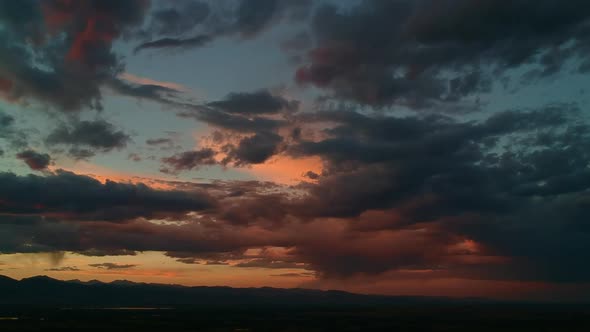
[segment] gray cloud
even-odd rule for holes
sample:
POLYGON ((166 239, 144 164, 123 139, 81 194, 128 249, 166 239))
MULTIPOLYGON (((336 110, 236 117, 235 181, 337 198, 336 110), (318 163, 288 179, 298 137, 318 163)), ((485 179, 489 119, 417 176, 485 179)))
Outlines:
POLYGON ((147 49, 184 49, 201 47, 210 43, 218 38, 230 36, 237 36, 242 39, 249 39, 255 37, 275 24, 284 20, 302 20, 308 15, 311 5, 311 1, 305 0, 296 1, 280 0, 241 0, 237 2, 233 2, 224 10, 215 10, 206 3, 198 1, 188 1, 155 10, 152 14, 149 26, 138 35, 149 40, 140 44, 135 48, 135 52, 147 49), (192 35, 192 37, 183 37, 187 35, 192 35))
POLYGON ((184 152, 168 157, 161 159, 165 166, 161 170, 162 172, 169 173, 174 173, 182 171, 191 170, 204 166, 213 165, 217 164, 214 158, 216 153, 211 149, 203 149, 195 151, 188 151, 184 152))
POLYGON ((46 142, 50 144, 65 145, 71 147, 70 154, 79 157, 86 157, 91 156, 98 151, 107 152, 116 149, 120 149, 125 147, 130 139, 128 135, 118 129, 112 124, 103 120, 96 120, 92 121, 75 121, 70 124, 63 124, 57 128, 47 137, 46 142))
POLYGON ((30 215, 58 215, 65 219, 80 220, 98 220, 121 221, 139 217, 154 218, 159 216, 164 218, 182 215, 192 211, 198 211, 212 207, 213 203, 212 199, 203 192, 164 191, 152 189, 142 184, 130 184, 108 181, 103 184, 92 178, 63 171, 59 171, 54 174, 46 176, 38 176, 32 175, 24 177, 9 173, 0 173, 0 200, 6 202, 3 206, 3 213, 30 215))
POLYGON ((33 150, 26 150, 21 152, 16 155, 17 158, 22 160, 33 170, 39 171, 40 170, 45 170, 49 166, 51 162, 51 158, 49 154, 43 153, 39 153, 33 150))
POLYGON ((589 42, 586 26, 590 17, 590 6, 584 1, 561 3, 553 1, 514 1, 510 2, 457 0, 439 1, 435 0, 417 1, 408 0, 392 1, 376 1, 366 0, 346 11, 327 3, 317 10, 311 23, 316 46, 308 55, 306 63, 297 71, 296 80, 303 84, 312 84, 329 92, 336 97, 376 106, 401 104, 417 108, 432 107, 443 102, 453 102, 490 88, 491 75, 498 76, 510 69, 519 68, 525 65, 538 65, 538 78, 559 71, 567 61, 579 58, 586 62, 589 42))

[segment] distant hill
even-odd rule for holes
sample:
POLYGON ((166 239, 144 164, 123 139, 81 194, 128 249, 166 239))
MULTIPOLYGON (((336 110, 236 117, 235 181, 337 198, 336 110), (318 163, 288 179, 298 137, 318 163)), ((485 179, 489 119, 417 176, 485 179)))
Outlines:
POLYGON ((38 276, 17 281, 0 275, 0 305, 70 306, 96 307, 169 306, 197 305, 210 306, 214 305, 277 306, 326 305, 359 306, 373 305, 450 302, 460 301, 446 298, 378 296, 354 294, 341 291, 326 291, 306 289, 249 288, 213 287, 190 287, 175 285, 136 283, 128 281, 117 281, 110 283, 104 283, 96 280, 84 282, 78 280, 66 281, 57 280, 46 276, 38 276))

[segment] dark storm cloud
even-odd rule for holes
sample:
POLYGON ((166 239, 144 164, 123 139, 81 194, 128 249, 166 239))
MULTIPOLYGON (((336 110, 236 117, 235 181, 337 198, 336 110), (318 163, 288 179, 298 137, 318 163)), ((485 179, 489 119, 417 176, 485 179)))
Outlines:
POLYGON ((108 181, 104 184, 90 177, 78 175, 64 171, 59 171, 54 174, 45 176, 19 176, 9 173, 0 173, 0 200, 2 204, 2 213, 21 215, 57 216, 64 219, 73 220, 98 220, 121 221, 141 217, 152 218, 181 216, 191 211, 197 211, 209 208, 213 205, 213 201, 208 195, 201 191, 188 192, 155 190, 141 184, 131 184, 108 181))
POLYGON ((586 247, 587 237, 580 230, 586 217, 587 192, 590 187, 588 174, 590 130, 580 110, 569 104, 555 104, 539 109, 498 112, 480 120, 466 121, 451 116, 429 115, 398 117, 343 111, 323 112, 299 115, 297 122, 319 128, 313 140, 306 140, 305 135, 288 144, 287 152, 296 156, 320 156, 327 165, 316 184, 307 183, 297 186, 306 193, 298 199, 289 199, 283 194, 253 194, 246 191, 235 197, 227 196, 216 216, 232 225, 269 227, 287 244, 293 247, 292 254, 301 262, 308 264, 323 278, 348 277, 357 273, 378 274, 394 269, 444 269, 455 275, 470 278, 481 278, 581 282, 590 278, 590 269, 578 269, 574 276, 570 271, 583 260, 574 250, 586 247), (319 228, 307 231, 308 239, 292 237, 298 231, 288 228, 290 218, 299 218, 319 228), (324 233, 322 218, 337 218, 344 228, 333 233, 324 233), (476 241, 478 250, 462 248, 464 239, 476 241))
POLYGON ((56 0, 45 0, 41 1, 18 1, 13 4, 9 1, 2 1, 3 27, 2 36, 3 42, 0 48, 0 76, 4 92, 9 99, 34 99, 50 105, 61 111, 76 111, 82 108, 101 108, 100 101, 101 97, 100 86, 114 77, 122 67, 111 48, 112 42, 128 29, 142 22, 147 2, 142 0, 122 1, 99 1, 89 0, 69 2, 56 0))
POLYGON ((180 112, 178 116, 185 117, 191 117, 217 127, 237 132, 264 132, 273 131, 288 124, 285 116, 296 111, 299 105, 298 101, 285 99, 284 97, 272 94, 267 90, 261 90, 259 91, 244 93, 231 93, 221 100, 210 102, 204 105, 184 105, 185 111, 180 112), (268 117, 280 113, 283 117, 268 117))
POLYGON ((275 130, 288 124, 285 120, 262 117, 248 117, 240 115, 227 113, 213 109, 196 109, 179 113, 179 117, 190 117, 217 127, 238 132, 257 132, 262 131, 275 130))
POLYGON ((182 152, 162 159, 163 166, 160 170, 161 172, 174 174, 183 171, 187 171, 199 168, 203 166, 218 165, 231 165, 235 167, 239 167, 263 163, 281 151, 281 146, 283 139, 280 135, 269 132, 260 132, 242 139, 235 145, 230 143, 224 144, 220 147, 218 151, 210 148, 203 148, 198 150, 182 152), (214 158, 220 153, 227 155, 220 162, 214 158))
MULTIPOLYGON (((174 154, 162 160, 164 172, 175 173, 218 163, 215 157, 228 156, 219 164, 239 167, 262 163, 281 153, 292 158, 313 157, 322 161, 323 171, 301 174, 312 180, 291 186, 249 181, 214 181, 207 183, 160 182, 178 190, 158 190, 139 184, 102 182, 63 171, 41 177, 0 173, 0 253, 72 251, 85 255, 129 255, 144 251, 161 251, 183 263, 240 261, 235 267, 268 268, 303 268, 313 270, 321 278, 348 278, 359 274, 378 275, 393 271, 417 271, 455 278, 565 282, 590 282, 590 234, 590 125, 576 105, 558 104, 532 110, 513 110, 470 116, 469 120, 443 112, 394 116, 365 109, 297 113, 297 103, 265 90, 248 93, 233 93, 220 100, 194 105, 175 101, 177 90, 153 85, 138 85, 116 79, 123 66, 111 49, 113 40, 141 22, 145 4, 137 1, 43 1, 47 11, 39 11, 39 1, 0 1, 3 43, 0 47, 0 93, 10 99, 34 98, 68 111, 100 106, 100 87, 106 86, 121 94, 152 100, 179 108, 180 116, 193 118, 215 127, 212 147, 174 154), (278 247, 287 253, 275 256, 247 256, 246 250, 278 247)), ((313 19, 309 42, 316 44, 295 77, 302 84, 313 84, 338 98, 378 106, 402 104, 418 108, 439 106, 491 88, 491 74, 500 77, 512 69, 529 70, 524 76, 532 80, 558 72, 569 62, 587 66, 589 4, 578 0, 569 1, 367 0, 347 10, 321 4, 313 19)), ((152 39, 138 48, 166 48, 197 46, 221 36, 252 38, 282 19, 300 15, 293 10, 299 1, 240 1, 227 17, 219 17, 212 6, 195 1, 169 2, 169 7, 155 8, 143 34, 152 39)), ((66 122, 50 134, 46 143, 62 145, 78 158, 126 147, 130 136, 103 120, 66 122)), ((19 133, 13 118, 0 112, 0 138, 12 143, 19 133)), ((49 161, 31 151, 21 156, 32 168, 45 169, 49 161)), ((147 139, 146 145, 173 145, 173 139, 147 139)), ((306 36, 289 49, 306 48, 306 36)))
MULTIPOLYGON (((88 222, 72 225, 66 222, 36 220, 33 227, 23 219, 3 223, 0 233, 13 236, 0 244, 6 253, 21 250, 87 250, 166 251, 168 255, 189 262, 248 258, 235 252, 249 248, 278 247, 289 248, 287 257, 250 257, 247 262, 259 266, 264 262, 288 262, 287 266, 306 266, 322 278, 343 278, 361 274, 377 275, 393 270, 432 270, 458 277, 478 279, 576 282, 590 280, 590 270, 584 265, 589 251, 587 234, 590 149, 590 130, 580 111, 570 105, 551 105, 539 110, 515 110, 498 113, 477 121, 462 121, 449 116, 429 115, 397 117, 351 112, 323 112, 302 117, 301 123, 327 123, 331 126, 313 126, 323 134, 308 142, 304 136, 293 144, 291 153, 321 156, 327 167, 315 183, 305 183, 292 188, 304 193, 292 197, 264 183, 213 183, 203 186, 177 184, 179 188, 205 188, 220 201, 216 207, 200 216, 197 222, 179 226, 162 225, 136 220, 120 223, 88 222), (21 244, 32 237, 34 242, 24 249, 21 244)), ((19 192, 37 192, 19 185, 19 192)), ((142 208, 158 206, 147 201, 142 208)), ((93 216, 96 212, 76 214, 93 216)))
POLYGON ((88 157, 99 151, 106 152, 116 149, 120 149, 125 147, 131 138, 124 132, 119 130, 112 124, 103 120, 94 120, 92 121, 75 121, 70 124, 63 124, 57 128, 47 137, 46 142, 49 144, 66 145, 72 148, 68 151, 73 155, 79 157, 88 157))
POLYGON ((308 62, 297 71, 296 80, 303 84, 309 83, 332 92, 337 97, 377 106, 394 103, 418 107, 431 106, 435 103, 458 100, 465 96, 489 89, 492 70, 496 76, 510 69, 529 64, 538 65, 539 77, 557 72, 567 61, 579 58, 586 62, 589 43, 587 24, 590 17, 590 4, 581 0, 562 3, 549 0, 537 1, 528 0, 514 1, 427 0, 421 1, 404 0, 388 1, 375 1, 367 0, 350 9, 342 9, 326 4, 319 8, 314 15, 312 26, 317 46, 309 53, 308 62))
POLYGON ((137 251, 168 251, 168 257, 186 258, 188 251, 192 256, 215 257, 220 257, 238 250, 244 250, 249 247, 255 247, 262 243, 281 243, 281 241, 248 231, 226 227, 222 229, 191 223, 180 225, 159 225, 143 220, 138 220, 122 223, 88 222, 82 223, 60 222, 46 218, 38 218, 30 220, 13 216, 0 216, 0 252, 4 253, 25 252, 47 252, 61 250, 85 253, 90 252, 121 252, 121 248, 125 248, 125 255, 137 251))
MULTIPOLYGON (((432 116, 400 118, 364 115, 344 112, 322 113, 311 116, 336 125, 324 130, 327 138, 311 142, 303 140, 293 151, 307 155, 318 155, 330 162, 317 184, 304 184, 309 195, 293 206, 284 206, 290 213, 313 219, 321 216, 354 219, 356 228, 365 232, 363 236, 353 233, 359 243, 356 247, 349 241, 346 247, 340 247, 340 241, 297 246, 296 251, 319 272, 329 276, 345 276, 360 272, 380 273, 393 268, 444 266, 473 277, 485 275, 503 279, 569 281, 589 280, 590 270, 585 268, 572 269, 589 257, 581 257, 580 252, 588 249, 584 223, 590 186, 589 163, 590 129, 578 109, 569 105, 552 105, 539 110, 502 112, 480 121, 462 122, 450 117, 432 116), (496 265, 486 263, 463 266, 455 261, 457 255, 441 254, 461 238, 471 239, 486 249, 486 255, 503 257, 511 262, 496 265), (400 232, 414 243, 423 243, 428 249, 413 245, 388 252, 389 245, 369 240, 371 234, 380 234, 385 242, 392 242, 400 232), (368 218, 372 211, 389 211, 389 216, 368 218), (414 233, 417 226, 430 233, 414 233)), ((480 253, 471 255, 476 262, 480 253)))
MULTIPOLYGON (((538 143, 528 142, 540 133, 549 134, 558 129, 567 132, 579 117, 579 112, 568 105, 557 105, 534 111, 509 111, 496 114, 481 122, 458 122, 452 118, 440 116, 408 117, 368 117, 357 113, 335 112, 315 115, 316 121, 320 119, 341 124, 324 130, 329 136, 322 141, 302 141, 291 149, 294 154, 318 155, 330 161, 332 165, 326 170, 329 176, 321 178, 319 186, 311 186, 310 193, 317 196, 312 201, 329 210, 323 212, 315 211, 311 214, 342 216, 356 215, 368 209, 389 207, 420 193, 435 194, 438 188, 446 201, 445 209, 464 212, 491 209, 506 209, 517 200, 504 196, 509 184, 504 188, 497 188, 498 183, 487 183, 499 170, 496 164, 509 158, 518 158, 520 163, 536 154, 566 154, 557 148, 526 153, 530 149, 543 148, 538 143), (518 135, 523 135, 529 139, 511 147, 518 151, 506 151, 500 138, 507 137, 516 142, 518 135), (452 205, 462 200, 469 204, 458 208, 452 205)), ((581 137, 571 138, 578 140, 577 145, 587 144, 580 132, 581 137)), ((531 165, 541 166, 541 161, 533 161, 531 165)), ((577 166, 583 165, 583 160, 577 166)), ((568 153, 565 158, 571 157, 568 153)))
POLYGON ((202 47, 221 37, 230 36, 237 36, 243 39, 249 39, 255 37, 273 25, 284 19, 293 20, 301 20, 307 16, 311 2, 306 0, 299 1, 277 0, 242 0, 228 3, 230 10, 213 9, 205 3, 194 1, 184 2, 177 6, 165 7, 153 12, 148 28, 140 33, 154 39, 142 43, 135 48, 135 52, 147 49, 182 49, 202 47), (187 35, 193 35, 193 37, 184 37, 187 35), (200 32, 195 32, 198 27, 200 32))
POLYGON ((227 163, 232 162, 237 165, 248 164, 258 164, 263 163, 278 152, 283 139, 280 135, 268 132, 260 132, 253 136, 242 139, 237 146, 230 146, 224 147, 229 156, 222 162, 227 163))
POLYGON ((216 154, 212 149, 205 148, 197 151, 187 151, 168 157, 161 159, 165 166, 161 170, 163 173, 176 173, 182 171, 197 169, 202 166, 214 165, 217 163, 214 158, 216 154))
POLYGON ((217 101, 209 102, 206 106, 225 112, 232 114, 253 115, 278 113, 278 112, 283 110, 290 111, 295 111, 299 104, 295 101, 289 101, 280 96, 275 96, 266 90, 262 90, 251 93, 230 93, 225 99, 217 101))
POLYGON ((31 169, 37 171, 46 169, 51 163, 51 158, 49 154, 44 153, 40 153, 33 150, 27 150, 21 152, 16 155, 17 158, 24 161, 31 169))
POLYGON ((127 264, 107 263, 100 263, 98 264, 89 264, 90 267, 93 267, 101 269, 111 270, 115 270, 128 269, 133 268, 137 266, 136 264, 127 264))

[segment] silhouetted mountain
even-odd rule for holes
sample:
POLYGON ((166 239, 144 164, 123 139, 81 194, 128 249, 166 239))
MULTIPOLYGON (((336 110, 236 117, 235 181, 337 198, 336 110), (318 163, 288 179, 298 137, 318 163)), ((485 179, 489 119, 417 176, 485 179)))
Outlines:
POLYGON ((23 279, 19 281, 0 276, 0 305, 72 306, 108 306, 147 306, 218 305, 223 306, 228 305, 267 306, 329 305, 354 306, 392 304, 449 302, 457 301, 445 298, 402 297, 380 296, 353 294, 341 291, 325 291, 306 289, 281 289, 265 287, 261 288, 203 287, 190 287, 175 285, 136 283, 128 281, 119 281, 108 283, 96 281, 83 282, 78 280, 64 281, 58 280, 45 276, 40 276, 23 279))

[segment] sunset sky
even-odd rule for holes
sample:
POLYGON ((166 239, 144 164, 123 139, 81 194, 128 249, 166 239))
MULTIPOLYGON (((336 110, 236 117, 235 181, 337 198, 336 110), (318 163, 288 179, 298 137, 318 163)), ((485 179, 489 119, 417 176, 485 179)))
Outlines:
POLYGON ((580 0, 125 0, 0 0, 0 273, 18 279, 41 274, 64 280, 118 280, 193 285, 263 286, 337 289, 370 294, 468 296, 534 300, 586 300, 590 298, 590 37, 590 1, 580 0))

